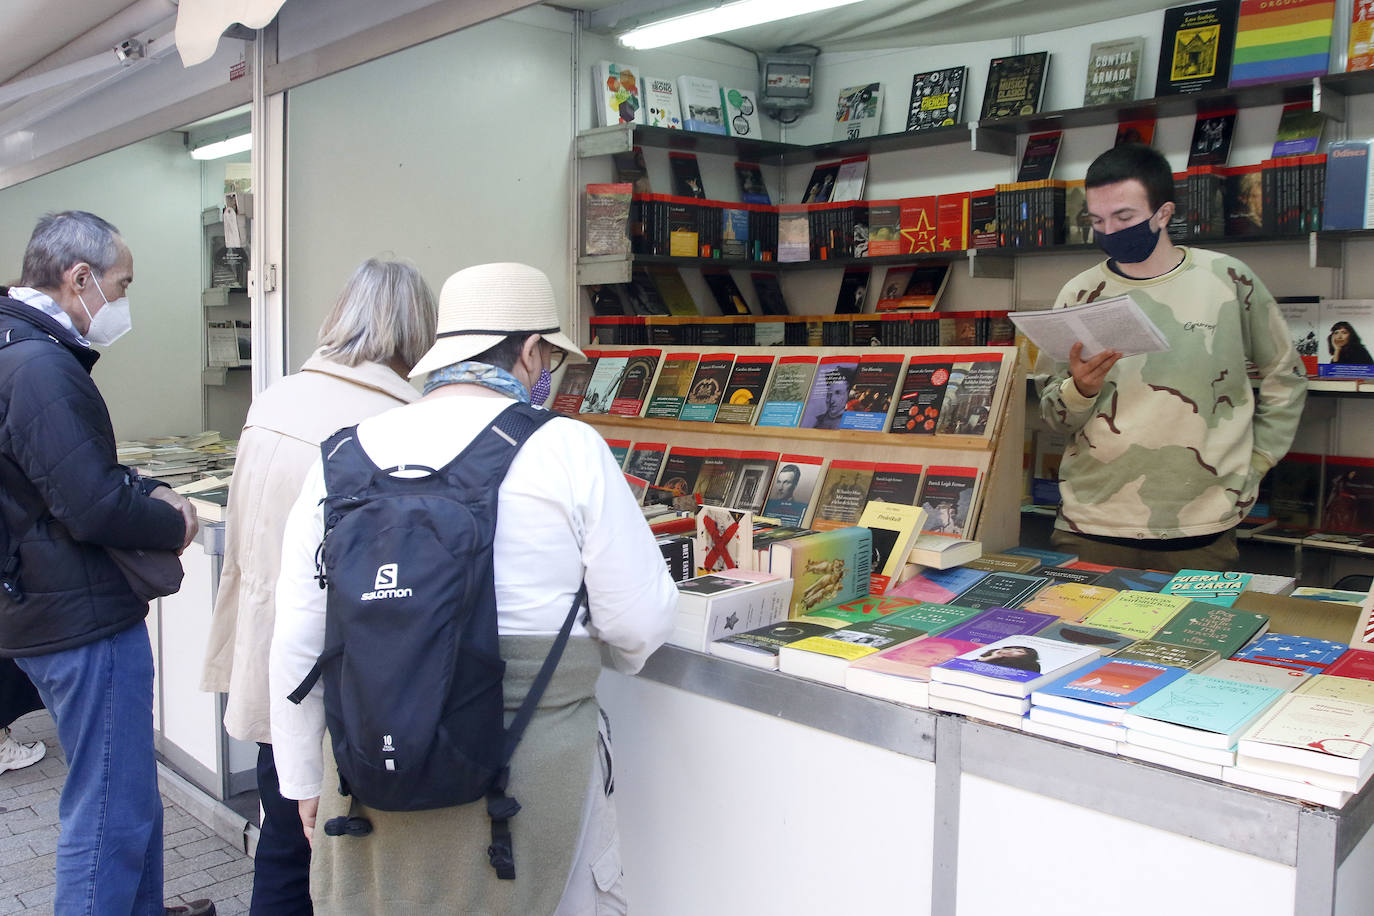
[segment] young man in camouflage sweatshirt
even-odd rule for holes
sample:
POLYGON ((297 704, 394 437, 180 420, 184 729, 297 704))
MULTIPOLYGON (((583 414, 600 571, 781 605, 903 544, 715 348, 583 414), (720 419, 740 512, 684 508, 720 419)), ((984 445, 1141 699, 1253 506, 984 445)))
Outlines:
POLYGON ((1082 359, 1082 343, 1074 345, 1067 366, 1042 355, 1034 368, 1042 416, 1052 429, 1069 436, 1060 471, 1062 506, 1051 543, 1094 563, 1174 571, 1183 568, 1230 570, 1238 558, 1234 527, 1250 508, 1263 475, 1289 450, 1306 397, 1306 375, 1272 295, 1247 264, 1221 253, 1173 245, 1165 230, 1174 211, 1172 173, 1166 158, 1148 146, 1122 145, 1099 156, 1089 168, 1085 183, 1088 213, 1107 260, 1079 274, 1061 289, 1056 309, 1125 294, 1162 330, 1170 350, 1126 357, 1111 349, 1082 359), (1256 392, 1247 377, 1247 360, 1257 366, 1260 382, 1256 392))

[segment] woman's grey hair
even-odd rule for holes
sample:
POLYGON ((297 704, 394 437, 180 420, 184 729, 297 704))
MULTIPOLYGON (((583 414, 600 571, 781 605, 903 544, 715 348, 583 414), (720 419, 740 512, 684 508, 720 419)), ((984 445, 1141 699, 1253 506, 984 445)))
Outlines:
POLYGON ((120 232, 107 221, 89 212, 73 210, 43 215, 35 228, 24 255, 20 285, 40 289, 55 289, 61 285, 63 275, 74 263, 87 262, 96 274, 103 276, 113 265, 119 254, 120 232))
POLYGON ((436 306, 432 291, 415 266, 409 262, 372 258, 362 263, 346 283, 335 304, 321 326, 318 343, 325 357, 350 366, 363 362, 386 363, 398 358, 408 368, 414 366, 434 342, 436 330, 436 306))

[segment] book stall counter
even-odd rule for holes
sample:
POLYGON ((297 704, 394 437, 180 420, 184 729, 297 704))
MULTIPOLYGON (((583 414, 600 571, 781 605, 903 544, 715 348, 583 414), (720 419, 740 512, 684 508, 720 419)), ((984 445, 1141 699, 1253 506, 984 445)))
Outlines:
POLYGON ((153 701, 155 747, 161 759, 213 798, 221 800, 256 786, 256 745, 229 738, 222 725, 226 696, 200 691, 201 670, 223 561, 225 524, 202 521, 199 533, 181 557, 185 576, 180 591, 151 603, 147 621, 153 651, 155 672, 153 701))
POLYGON ((1023 912, 1145 914, 1159 913, 1366 914, 1374 892, 1374 792, 1367 788, 1337 811, 956 716, 918 709, 670 646, 659 650, 636 679, 605 670, 597 692, 611 719, 617 760, 616 789, 627 891, 637 910, 668 916, 703 913, 960 913, 1023 912), (1123 867, 1138 877, 1123 893, 1123 867))

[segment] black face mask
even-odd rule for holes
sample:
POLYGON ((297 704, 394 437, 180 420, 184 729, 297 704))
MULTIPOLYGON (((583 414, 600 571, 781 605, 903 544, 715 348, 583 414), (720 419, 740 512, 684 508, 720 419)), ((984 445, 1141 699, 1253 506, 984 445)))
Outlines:
POLYGON ((1150 227, 1151 216, 1138 223, 1108 234, 1096 233, 1096 239, 1101 249, 1111 258, 1120 263, 1132 264, 1144 261, 1154 252, 1161 231, 1150 227))

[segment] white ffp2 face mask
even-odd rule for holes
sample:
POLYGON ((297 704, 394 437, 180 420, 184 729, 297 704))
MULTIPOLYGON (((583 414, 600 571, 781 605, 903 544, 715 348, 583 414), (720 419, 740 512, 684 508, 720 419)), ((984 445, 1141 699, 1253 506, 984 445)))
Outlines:
POLYGON ((84 336, 92 344, 108 347, 132 329, 131 307, 127 296, 113 301, 108 300, 98 282, 92 275, 92 280, 105 303, 95 316, 91 316, 83 298, 78 295, 89 321, 89 327, 84 336))

